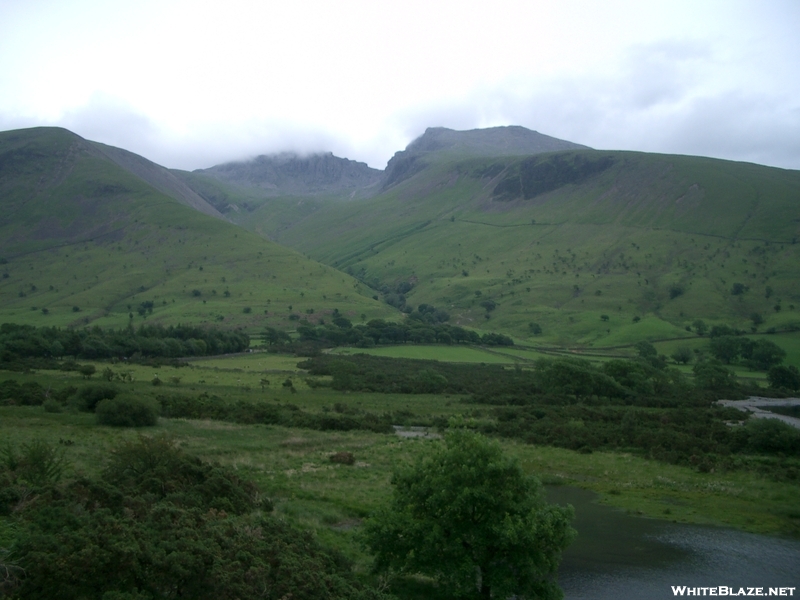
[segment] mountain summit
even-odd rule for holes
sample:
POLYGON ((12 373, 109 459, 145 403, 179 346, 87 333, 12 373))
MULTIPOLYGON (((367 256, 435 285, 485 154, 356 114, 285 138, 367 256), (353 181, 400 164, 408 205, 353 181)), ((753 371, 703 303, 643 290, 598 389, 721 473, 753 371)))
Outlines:
POLYGON ((434 127, 426 129, 425 133, 411 142, 405 150, 397 152, 388 163, 385 171, 383 187, 387 188, 408 178, 423 169, 430 159, 437 156, 459 158, 490 156, 517 156, 569 150, 588 149, 588 147, 542 134, 519 126, 502 126, 490 128, 458 131, 442 127, 434 127))
POLYGON ((349 194, 376 184, 380 180, 381 171, 371 168, 364 163, 338 157, 329 152, 320 154, 300 155, 293 153, 283 153, 272 155, 261 155, 252 160, 228 163, 193 172, 212 176, 218 180, 244 188, 257 188, 260 195, 267 196, 293 194, 313 195, 336 194, 349 194))

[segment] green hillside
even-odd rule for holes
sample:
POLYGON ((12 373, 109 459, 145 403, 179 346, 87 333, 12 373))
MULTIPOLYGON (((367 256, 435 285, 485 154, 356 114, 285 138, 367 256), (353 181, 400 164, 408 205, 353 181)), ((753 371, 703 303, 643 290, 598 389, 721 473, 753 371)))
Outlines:
POLYGON ((354 320, 395 315, 396 310, 372 299, 373 291, 348 276, 226 222, 185 206, 187 194, 178 199, 166 192, 181 187, 161 179, 157 187, 147 181, 141 157, 93 144, 63 129, 39 128, 0 133, 0 321, 62 326, 75 325, 123 326, 129 322, 216 323, 257 330, 266 325, 286 327, 292 314, 316 321, 337 309, 354 320))
POLYGON ((495 329, 531 341, 565 344, 617 345, 639 340, 691 335, 684 329, 696 320, 762 331, 800 326, 800 290, 797 285, 800 257, 800 172, 704 158, 623 152, 580 150, 526 157, 455 159, 450 154, 428 157, 426 168, 377 197, 345 203, 330 203, 298 219, 274 237, 281 242, 370 283, 392 303, 414 307, 423 302, 447 308, 458 324, 495 329), (538 336, 532 323, 543 328, 538 336))

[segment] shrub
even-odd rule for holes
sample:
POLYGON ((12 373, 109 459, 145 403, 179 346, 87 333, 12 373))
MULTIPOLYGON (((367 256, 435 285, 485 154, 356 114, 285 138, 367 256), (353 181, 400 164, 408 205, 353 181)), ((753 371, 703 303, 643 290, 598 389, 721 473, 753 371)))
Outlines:
POLYGON ((797 367, 793 366, 775 366, 769 369, 768 374, 768 379, 771 387, 777 389, 781 388, 793 391, 800 391, 800 372, 797 367))
POLYGON ((48 398, 48 399, 44 401, 43 406, 45 412, 52 413, 59 413, 63 410, 62 406, 59 402, 52 398, 48 398))
POLYGON ((41 440, 33 440, 32 442, 21 445, 19 452, 9 444, 0 450, 0 458, 2 458, 2 466, 10 473, 12 481, 23 481, 37 486, 41 486, 59 481, 66 465, 63 450, 41 440))
POLYGON ((118 390, 115 386, 107 384, 95 384, 93 385, 87 385, 79 389, 75 395, 72 403, 78 410, 86 412, 93 412, 101 401, 107 399, 112 399, 118 394, 118 390))
POLYGON ((791 426, 779 420, 771 418, 752 418, 745 424, 745 429, 748 435, 748 446, 756 452, 771 453, 780 452, 790 454, 796 454, 800 449, 800 431, 791 426))
POLYGON ((119 427, 134 427, 153 426, 157 423, 159 407, 158 403, 155 399, 136 396, 128 393, 120 396, 103 400, 97 405, 96 412, 98 424, 119 427))
POLYGON ((96 372, 95 366, 90 364, 85 365, 78 366, 78 372, 86 379, 90 379, 92 375, 96 372))
POLYGON ((349 452, 338 452, 333 454, 329 457, 331 462, 348 465, 353 465, 355 462, 355 458, 353 454, 349 452))

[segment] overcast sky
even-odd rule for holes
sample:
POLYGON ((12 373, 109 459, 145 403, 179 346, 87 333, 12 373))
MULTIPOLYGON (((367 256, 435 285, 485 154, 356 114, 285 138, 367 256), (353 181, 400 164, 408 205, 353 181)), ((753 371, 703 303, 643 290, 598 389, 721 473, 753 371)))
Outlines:
POLYGON ((704 155, 800 169, 800 1, 565 0, 423 1, 189 0, 0 0, 0 130, 59 124, 87 138, 126 148, 168 167, 193 169, 273 151, 329 151, 382 169, 390 157, 431 125, 463 129, 515 124, 597 148, 704 155))

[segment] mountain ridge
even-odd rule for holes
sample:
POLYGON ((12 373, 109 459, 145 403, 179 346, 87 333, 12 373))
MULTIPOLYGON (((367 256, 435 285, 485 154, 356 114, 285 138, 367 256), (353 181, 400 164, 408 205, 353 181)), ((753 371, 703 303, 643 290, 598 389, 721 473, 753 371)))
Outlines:
POLYGON ((397 311, 373 299, 369 290, 348 276, 200 210, 186 201, 188 195, 166 170, 124 150, 99 147, 64 129, 39 128, 0 133, 0 321, 49 325, 120 327, 150 323, 217 323, 256 330, 268 324, 285 328, 299 312, 313 323, 336 310, 350 318, 393 316, 397 311))

